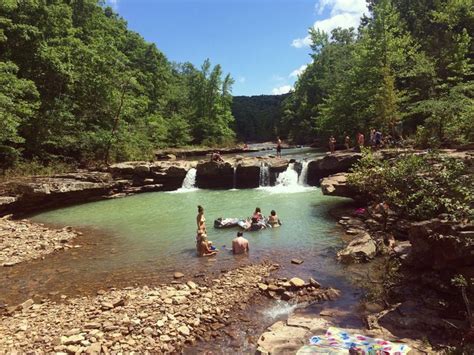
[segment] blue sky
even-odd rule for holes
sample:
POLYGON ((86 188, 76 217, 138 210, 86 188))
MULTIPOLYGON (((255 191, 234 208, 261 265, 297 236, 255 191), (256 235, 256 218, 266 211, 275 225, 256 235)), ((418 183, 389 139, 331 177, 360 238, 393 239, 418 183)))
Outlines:
POLYGON ((344 27, 357 26, 359 18, 365 8, 365 0, 109 0, 107 1, 128 23, 130 28, 139 33, 148 41, 156 43, 158 48, 172 61, 181 62, 188 61, 199 67, 207 57, 214 64, 221 64, 225 73, 229 72, 235 80, 233 95, 252 95, 285 93, 291 89, 298 74, 310 60, 309 38, 307 36, 307 29, 312 26, 328 31, 339 26, 344 27))

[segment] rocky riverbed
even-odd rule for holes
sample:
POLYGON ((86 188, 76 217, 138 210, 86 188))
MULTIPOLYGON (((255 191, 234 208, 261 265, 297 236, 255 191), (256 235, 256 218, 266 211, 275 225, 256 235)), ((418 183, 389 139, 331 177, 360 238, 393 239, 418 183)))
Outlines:
POLYGON ((323 288, 315 281, 306 282, 298 278, 288 280, 280 279, 268 279, 269 273, 279 267, 270 263, 263 263, 255 265, 249 265, 224 273, 218 278, 201 283, 185 280, 184 275, 176 273, 174 283, 153 288, 145 286, 140 288, 111 289, 106 291, 98 291, 96 296, 67 299, 63 296, 63 302, 57 303, 50 300, 27 300, 23 304, 6 308, 0 318, 0 352, 27 351, 85 353, 134 351, 143 352, 175 352, 200 340, 208 341, 225 331, 225 327, 233 321, 234 310, 243 310, 258 295, 291 295, 307 302, 335 298, 338 294, 337 290, 323 288))
POLYGON ((61 229, 54 229, 46 227, 42 224, 31 222, 27 220, 14 221, 6 217, 0 219, 0 265, 4 267, 10 267, 22 262, 43 257, 51 253, 69 248, 77 248, 81 246, 73 245, 73 239, 81 233, 73 231, 71 227, 65 227, 61 229))

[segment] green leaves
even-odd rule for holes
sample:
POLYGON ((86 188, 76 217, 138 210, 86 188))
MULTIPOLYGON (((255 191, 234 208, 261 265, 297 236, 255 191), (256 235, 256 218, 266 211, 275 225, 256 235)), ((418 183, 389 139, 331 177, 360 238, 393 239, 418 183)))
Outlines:
POLYGON ((470 205, 474 197, 474 180, 470 174, 467 167, 459 160, 434 154, 417 155, 409 154, 395 158, 389 161, 378 160, 370 151, 365 151, 363 157, 349 175, 349 183, 354 186, 370 200, 377 202, 385 201, 400 214, 415 219, 429 219, 442 213, 446 213, 459 220, 468 217, 472 218, 474 212, 470 205))

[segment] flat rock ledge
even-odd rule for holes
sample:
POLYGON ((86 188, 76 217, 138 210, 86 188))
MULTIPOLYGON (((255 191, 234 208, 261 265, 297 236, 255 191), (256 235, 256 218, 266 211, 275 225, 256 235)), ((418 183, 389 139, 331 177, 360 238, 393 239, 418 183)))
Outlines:
MULTIPOLYGON (((321 316, 315 317, 294 314, 290 316, 286 321, 278 321, 268 328, 259 338, 258 343, 257 354, 295 354, 303 345, 309 345, 309 340, 312 336, 325 334, 327 329, 332 326, 338 326, 331 320, 321 316)), ((392 341, 404 343, 412 348, 410 354, 435 354, 436 352, 426 346, 422 341, 405 338, 401 339, 395 336, 386 329, 379 327, 379 328, 370 330, 366 329, 361 329, 345 328, 346 331, 353 334, 359 334, 371 337, 392 341)))
POLYGON ((35 223, 25 220, 15 221, 5 217, 0 219, 0 266, 6 267, 10 267, 22 262, 35 259, 40 258, 57 251, 70 248, 80 247, 81 246, 72 244, 75 237, 82 233, 73 231, 71 227, 65 227, 61 229, 52 229, 44 226, 43 224, 35 223))
POLYGON ((259 291, 258 284, 278 266, 267 263, 253 265, 249 265, 224 273, 209 286, 200 285, 183 277, 182 282, 150 288, 146 286, 139 288, 131 287, 119 290, 99 291, 97 296, 70 299, 63 303, 57 303, 47 300, 39 304, 29 300, 9 311, 8 315, 2 315, 0 319, 0 353, 28 352, 39 353, 59 352, 72 354, 89 353, 117 353, 135 351, 139 353, 163 353, 178 352, 186 345, 192 344, 197 340, 210 340, 210 336, 230 322, 233 307, 240 307, 250 301, 259 291))

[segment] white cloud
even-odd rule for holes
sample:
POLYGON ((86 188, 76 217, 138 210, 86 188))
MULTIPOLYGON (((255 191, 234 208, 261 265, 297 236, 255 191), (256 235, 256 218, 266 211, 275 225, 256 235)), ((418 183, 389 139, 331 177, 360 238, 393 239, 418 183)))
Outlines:
POLYGON ((299 67, 299 68, 294 70, 290 73, 289 77, 294 77, 296 78, 303 73, 306 69, 308 65, 306 64, 304 64, 299 67))
POLYGON ((118 8, 118 6, 119 0, 107 0, 107 3, 115 10, 119 9, 118 8))
POLYGON ((273 89, 272 92, 273 95, 278 95, 285 94, 291 91, 294 88, 290 85, 284 85, 273 89))
POLYGON ((238 82, 241 83, 245 83, 246 82, 246 78, 242 76, 238 78, 238 82))
MULTIPOLYGON (((367 10, 366 0, 320 0, 316 7, 318 11, 318 14, 322 14, 325 9, 329 9, 329 17, 328 18, 316 21, 313 25, 313 29, 318 29, 328 33, 337 27, 346 28, 352 27, 357 28, 360 22, 360 18, 367 10)), ((302 38, 297 38, 292 41, 291 46, 298 48, 307 47, 311 45, 311 39, 309 35, 302 38)))
POLYGON ((291 46, 295 47, 296 48, 309 47, 311 44, 311 39, 309 35, 305 36, 307 37, 302 38, 298 38, 293 40, 291 44, 291 46))

